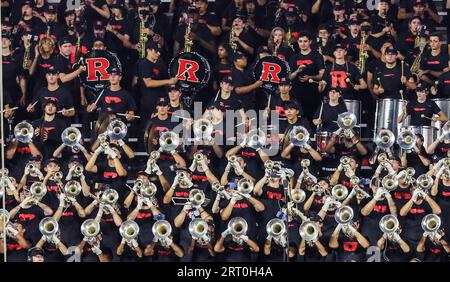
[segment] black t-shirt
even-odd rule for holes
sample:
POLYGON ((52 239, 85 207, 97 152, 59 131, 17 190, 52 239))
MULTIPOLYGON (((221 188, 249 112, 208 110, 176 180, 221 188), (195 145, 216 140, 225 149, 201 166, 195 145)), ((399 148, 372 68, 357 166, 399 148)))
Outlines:
POLYGON ((39 55, 37 62, 36 69, 34 77, 35 81, 34 82, 34 87, 35 91, 37 91, 42 87, 48 86, 47 85, 45 75, 47 71, 50 67, 55 66, 56 58, 56 56, 52 54, 50 57, 46 59, 39 55))
POLYGON ((113 91, 110 89, 106 89, 103 95, 100 99, 98 104, 101 112, 116 113, 125 113, 128 111, 136 111, 136 104, 134 99, 130 93, 124 89, 121 89, 117 91, 113 91))
POLYGON ((415 126, 430 126, 432 121, 424 117, 430 118, 435 114, 437 114, 442 111, 440 109, 435 102, 431 100, 427 100, 421 104, 417 100, 412 100, 407 105, 407 112, 411 117, 410 125, 415 126))
MULTIPOLYGON (((72 65, 70 59, 70 57, 66 58, 61 54, 58 54, 56 57, 55 64, 55 68, 61 73, 67 74, 72 72, 72 65)), ((66 87, 71 91, 76 90, 74 89, 75 83, 75 78, 74 80, 68 81, 62 84, 66 87)))
POLYGON ((209 106, 213 104, 214 103, 218 103, 221 111, 224 112, 228 110, 232 110, 235 111, 239 110, 244 108, 243 107, 242 102, 238 95, 234 93, 231 94, 229 98, 225 99, 220 95, 220 92, 216 99, 209 101, 211 102, 207 105, 209 106))
MULTIPOLYGON (((292 72, 296 71, 300 65, 307 65, 299 74, 294 80, 295 85, 301 85, 299 86, 309 85, 309 82, 300 82, 299 77, 306 75, 310 75, 310 76, 318 74, 320 70, 325 69, 323 57, 318 51, 313 50, 306 55, 298 53, 292 57, 289 63, 292 72)), ((302 95, 307 95, 310 93, 302 93, 302 95)))
POLYGON ((45 121, 41 118, 32 122, 32 125, 34 129, 40 128, 39 136, 34 136, 33 139, 35 143, 38 147, 40 151, 44 154, 44 159, 49 158, 57 147, 61 144, 61 134, 67 126, 66 121, 60 118, 56 117, 51 121, 45 121), (48 135, 47 140, 42 142, 41 136, 42 137, 45 131, 48 135))
POLYGON ((34 205, 29 208, 24 208, 20 209, 18 213, 10 220, 13 222, 17 222, 21 224, 26 231, 24 236, 33 246, 41 239, 42 235, 39 230, 39 224, 41 220, 45 217, 43 210, 39 207, 34 205))
MULTIPOLYGON (((323 106, 321 114, 322 126, 321 130, 324 131, 329 132, 333 132, 337 130, 338 126, 336 122, 339 114, 346 112, 347 112, 347 108, 345 104, 346 103, 340 102, 337 106, 332 106, 328 103, 323 103, 323 106)), ((315 119, 319 118, 320 112, 320 107, 319 107, 314 115, 314 119, 315 119)))
POLYGON ((328 92, 330 88, 335 88, 341 90, 343 100, 344 99, 355 99, 355 91, 352 86, 352 84, 359 84, 360 79, 362 78, 357 67, 355 65, 348 63, 341 65, 335 63, 332 65, 327 67, 324 74, 324 79, 327 83, 328 92), (351 83, 348 83, 345 79, 349 78, 351 83))
MULTIPOLYGON (((440 72, 444 70, 448 65, 449 57, 442 49, 438 55, 434 56, 433 56, 431 52, 431 48, 427 50, 421 61, 421 64, 420 69, 425 70, 440 72)), ((433 80, 434 78, 431 74, 428 74, 433 80)))
POLYGON ((441 75, 438 81, 438 95, 436 96, 446 98, 450 97, 450 71, 447 71, 441 75))
MULTIPOLYGON (((229 220, 222 222, 224 229, 225 230, 228 223, 232 218, 236 217, 240 217, 244 218, 247 222, 248 226, 248 230, 247 235, 250 238, 254 237, 256 233, 256 213, 252 205, 247 199, 243 198, 244 199, 237 200, 233 207, 229 220)), ((229 201, 225 199, 222 199, 219 204, 220 210, 224 209, 229 205, 229 201)))
MULTIPOLYGON (((249 72, 250 71, 242 71, 237 69, 233 67, 232 70, 231 74, 233 82, 233 85, 235 89, 239 87, 247 86, 253 84, 254 80, 249 72)), ((233 96, 237 95, 238 97, 241 101, 246 109, 248 109, 248 107, 252 107, 253 104, 255 100, 255 91, 254 91, 244 94, 235 94, 235 92, 232 93, 232 97, 233 96)))
MULTIPOLYGON (((388 68, 384 65, 377 69, 374 75, 374 80, 373 80, 375 84, 379 85, 380 83, 384 90, 383 94, 378 96, 382 99, 389 98, 398 99, 402 99, 399 90, 406 87, 401 82, 401 76, 402 74, 401 65, 397 63, 395 67, 392 68, 388 68), (377 81, 379 77, 380 81, 377 81)), ((412 76, 409 69, 405 64, 404 71, 404 76, 408 79, 412 76)))
POLYGON ((52 91, 45 87, 41 88, 36 94, 36 95, 31 103, 38 102, 35 106, 35 109, 40 109, 45 101, 50 100, 56 102, 57 108, 58 111, 64 108, 69 109, 73 107, 73 99, 69 91, 63 86, 59 86, 56 90, 52 91))
MULTIPOLYGON (((142 96, 147 95, 152 95, 156 99, 166 96, 166 91, 164 86, 159 87, 151 88, 146 87, 143 81, 144 78, 150 78, 153 80, 160 80, 167 79, 168 77, 167 67, 165 63, 160 59, 154 63, 144 58, 138 62, 137 69, 137 75, 140 82, 140 89, 142 96)), ((146 109, 151 111, 154 109, 146 109)))
POLYGON ((3 56, 2 59, 3 76, 2 77, 3 84, 3 88, 9 92, 14 101, 17 101, 20 96, 20 91, 19 86, 16 81, 16 78, 23 75, 23 71, 22 67, 21 62, 16 56, 11 55, 7 56, 3 56))

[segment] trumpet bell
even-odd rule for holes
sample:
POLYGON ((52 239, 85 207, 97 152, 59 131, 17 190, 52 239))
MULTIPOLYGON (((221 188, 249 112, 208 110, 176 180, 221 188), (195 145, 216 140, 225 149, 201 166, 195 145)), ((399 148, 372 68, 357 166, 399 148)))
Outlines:
POLYGON ((337 184, 339 185, 335 185, 332 189, 332 191, 331 193, 333 198, 338 201, 342 201, 346 199, 348 195, 348 191, 347 187, 341 184, 337 184))
POLYGON ((161 150, 168 152, 170 152, 176 150, 180 143, 179 137, 176 133, 169 131, 162 134, 159 139, 159 142, 161 150))
POLYGON ((422 219, 421 226, 424 231, 427 232, 433 233, 438 231, 441 225, 441 220, 439 216, 434 214, 428 214, 422 219))
POLYGON ((14 133, 15 139, 22 143, 28 143, 32 140, 34 132, 33 126, 29 123, 25 121, 22 121, 16 125, 14 129, 14 133))
POLYGON ((42 182, 35 182, 31 185, 30 190, 30 192, 33 198, 40 199, 41 199, 45 196, 47 192, 47 188, 46 187, 42 182))
POLYGON ((157 189, 156 185, 150 182, 151 183, 145 183, 140 189, 140 193, 141 191, 142 196, 149 198, 151 198, 156 194, 157 190, 157 189))
POLYGON ((228 224, 228 229, 232 230, 231 231, 231 233, 234 237, 238 237, 246 234, 248 229, 248 225, 245 219, 241 217, 235 217, 231 219, 228 224))
POLYGON ((172 228, 169 222, 165 220, 159 220, 155 222, 152 228, 152 232, 156 238, 161 239, 159 240, 167 238, 171 235, 172 229, 172 228))
POLYGON ((198 189, 192 189, 189 194, 189 201, 193 207, 198 208, 203 205, 203 204, 205 201, 205 196, 204 192, 198 189))
POLYGON ((419 176, 416 181, 419 188, 426 191, 427 190, 428 190, 432 187, 433 183, 433 178, 430 176, 426 174, 423 174, 419 176))
POLYGON ((74 176, 81 176, 83 173, 84 169, 82 165, 76 165, 73 171, 74 176))
POLYGON ((106 203, 110 205, 114 205, 117 201, 119 197, 118 193, 116 190, 112 189, 106 189, 103 193, 101 197, 101 200, 106 203))
POLYGON ((81 226, 81 232, 83 235, 84 236, 90 238, 94 237, 98 235, 100 231, 100 223, 93 219, 86 219, 81 226))
POLYGON ((308 242, 313 241, 314 241, 318 238, 319 232, 318 226, 314 222, 310 221, 306 221, 302 223, 299 228, 299 232, 302 239, 308 242))
POLYGON ((194 156, 194 160, 198 162, 199 162, 203 161, 204 157, 205 156, 201 153, 195 153, 194 156))
POLYGON ((355 175, 350 178, 350 183, 353 185, 359 185, 360 183, 360 178, 357 176, 355 175))
POLYGON ((211 121, 207 119, 202 118, 195 121, 193 125, 193 133, 196 139, 198 140, 202 140, 207 139, 212 137, 213 129, 213 125, 211 121))
POLYGON ((253 186, 254 188, 253 182, 247 179, 243 178, 239 180, 237 185, 237 189, 240 193, 245 194, 250 194, 253 190, 253 186))
POLYGON ((294 203, 299 204, 305 201, 306 197, 306 192, 300 189, 292 189, 290 193, 290 198, 294 203))
POLYGON ((58 232, 59 227, 58 223, 54 218, 50 217, 45 217, 47 218, 42 219, 39 224, 39 229, 42 235, 50 237, 54 235, 58 232))
POLYGON ((391 130, 386 129, 382 129, 378 134, 375 139, 374 141, 377 146, 378 147, 382 149, 386 150, 390 148, 394 145, 395 141, 395 137, 391 130))
POLYGON ((400 132, 398 138, 397 137, 397 142, 401 149, 406 150, 411 150, 415 146, 416 140, 414 132, 410 130, 404 130, 400 132))
POLYGON ((68 127, 61 133, 61 137, 63 144, 69 147, 71 147, 75 146, 79 144, 81 139, 81 133, 77 128, 73 127, 68 127))
POLYGON ((119 119, 113 119, 109 124, 107 128, 107 134, 111 141, 112 140, 121 140, 126 137, 127 131, 127 127, 125 123, 119 119))
POLYGON ((398 187, 398 181, 396 177, 391 175, 386 175, 382 180, 382 187, 386 190, 390 192, 394 190, 398 187))
POLYGON ((265 145, 266 141, 266 136, 264 132, 260 129, 253 129, 248 132, 248 143, 247 141, 248 146, 254 149, 262 148, 265 145))
POLYGON ((267 234, 273 237, 279 237, 286 233, 286 226, 283 220, 278 218, 273 218, 267 223, 266 228, 267 234))
POLYGON ((302 126, 294 126, 289 135, 290 142, 295 146, 299 146, 300 147, 305 146, 308 142, 310 136, 308 131, 307 130, 307 129, 302 126))
POLYGON ((340 224, 344 225, 349 223, 352 221, 354 214, 353 210, 351 207, 347 206, 343 206, 343 207, 338 208, 335 213, 335 220, 336 220, 338 224, 340 224))
POLYGON ((138 224, 134 221, 130 220, 126 220, 128 221, 123 222, 119 229, 119 232, 122 237, 126 240, 132 240, 138 237, 139 231, 140 230, 138 224))
POLYGON ((189 232, 193 238, 199 240, 197 239, 204 238, 208 233, 208 225, 206 221, 200 218, 196 218, 192 220, 189 225, 189 232))
POLYGON ((154 160, 158 160, 160 157, 160 152, 158 151, 152 151, 150 154, 150 159, 154 160))
POLYGON ((347 130, 351 129, 356 126, 357 120, 356 115, 353 113, 349 112, 345 112, 338 115, 338 120, 337 120, 339 128, 344 129, 344 130, 347 129, 347 130))
POLYGON ((81 192, 82 188, 81 184, 77 181, 73 180, 69 180, 65 185, 64 188, 65 195, 66 194, 69 196, 74 197, 78 196, 81 192))
POLYGON ((397 231, 399 227, 399 222, 397 218, 394 216, 389 214, 382 217, 379 223, 380 230, 384 233, 388 233, 386 234, 392 233, 397 231))

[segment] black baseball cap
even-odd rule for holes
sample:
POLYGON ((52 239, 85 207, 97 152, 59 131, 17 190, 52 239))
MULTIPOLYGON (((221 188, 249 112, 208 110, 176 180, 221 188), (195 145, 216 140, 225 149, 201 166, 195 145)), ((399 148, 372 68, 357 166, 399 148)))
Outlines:
POLYGON ((57 13, 57 9, 56 5, 52 4, 48 4, 46 8, 45 9, 45 13, 51 14, 55 14, 57 13))
POLYGON ((23 7, 23 6, 27 5, 31 7, 32 9, 34 6, 34 2, 29 0, 24 0, 26 1, 23 1, 21 6, 23 7))
POLYGON ((419 6, 417 5, 425 6, 426 2, 425 4, 425 1, 421 0, 417 0, 413 1, 413 6, 419 6))
POLYGON ((56 108, 57 106, 57 102, 51 99, 45 99, 42 104, 42 108, 44 111, 45 107, 49 104, 53 104, 56 108))
POLYGON ((340 89, 338 88, 332 88, 328 91, 330 92, 333 91, 338 93, 342 95, 342 93, 340 89))
POLYGON ((59 73, 58 68, 57 70, 54 66, 50 66, 50 67, 46 69, 45 73, 48 74, 57 74, 59 73))
POLYGON ((152 40, 149 40, 146 45, 146 49, 152 49, 158 52, 161 52, 162 48, 161 44, 158 43, 152 40))
POLYGON ((34 162, 38 162, 42 161, 42 156, 38 155, 36 156, 34 156, 30 157, 29 161, 34 162))
POLYGON ((349 20, 349 25, 360 25, 360 20, 357 19, 357 18, 353 18, 349 20))
POLYGON ((233 83, 233 79, 232 76, 228 75, 226 75, 222 78, 221 82, 232 84, 233 83))
POLYGON ((59 161, 55 158, 50 158, 46 160, 44 164, 44 166, 47 166, 48 164, 53 163, 59 166, 60 166, 60 165, 59 161))
POLYGON ((71 9, 66 9, 64 12, 64 16, 66 17, 70 15, 74 15, 76 14, 75 10, 71 9))
POLYGON ((122 75, 121 74, 121 70, 118 68, 114 67, 110 69, 108 73, 111 75, 112 74, 122 75))
POLYGON ((38 247, 34 247, 30 249, 29 248, 28 253, 29 257, 31 258, 35 256, 42 255, 40 256, 45 256, 45 252, 42 248, 38 247))
POLYGON ((270 55, 271 54, 270 49, 266 46, 260 46, 257 50, 257 56, 261 54, 266 53, 270 55))
POLYGON ((279 85, 280 84, 281 85, 291 85, 291 81, 289 77, 285 77, 281 78, 279 85))
POLYGON ((283 107, 285 110, 289 109, 293 109, 300 110, 300 105, 297 101, 293 100, 291 100, 283 102, 283 107))
POLYGON ((299 13, 299 9, 297 5, 291 5, 286 8, 286 14, 289 15, 298 15, 299 13))
POLYGON ((115 0, 110 6, 111 9, 114 8, 122 9, 125 8, 125 4, 123 0, 115 0))
POLYGON ((234 53, 233 56, 233 62, 239 59, 246 57, 245 54, 239 51, 238 51, 234 53))
POLYGON ((342 3, 338 1, 335 2, 334 10, 338 11, 340 10, 344 10, 345 8, 343 4, 344 3, 342 3))
POLYGON ((341 43, 337 43, 336 45, 335 43, 334 50, 335 52, 337 49, 341 49, 346 50, 346 46, 345 45, 341 43))
POLYGON ((181 87, 179 85, 175 84, 172 84, 168 86, 168 92, 170 92, 174 90, 179 91, 180 91, 181 87))
POLYGON ((66 37, 62 37, 59 41, 58 43, 59 45, 60 46, 61 46, 68 43, 72 43, 69 37, 65 36, 66 37))
POLYGON ((390 5, 390 2, 392 1, 388 0, 380 0, 379 3, 383 3, 382 2, 386 3, 390 5))
POLYGON ((395 47, 390 47, 392 48, 389 48, 385 50, 385 54, 392 54, 397 55, 397 51, 395 47))
POLYGON ((216 101, 215 101, 208 106, 208 110, 216 109, 220 110, 221 108, 220 102, 216 101))
POLYGON ((77 162, 81 164, 82 164, 82 160, 79 155, 72 155, 70 159, 69 158, 69 163, 73 162, 77 162))
POLYGON ((416 92, 424 92, 422 91, 428 92, 428 85, 425 83, 421 82, 417 84, 416 88, 416 92))
POLYGON ((164 97, 161 97, 158 101, 156 105, 159 106, 167 106, 169 105, 169 101, 164 97))
POLYGON ((137 0, 137 6, 148 6, 149 4, 150 3, 146 0, 137 0))
POLYGON ((105 27, 102 21, 96 21, 94 24, 93 28, 96 30, 101 30, 105 29, 105 27))

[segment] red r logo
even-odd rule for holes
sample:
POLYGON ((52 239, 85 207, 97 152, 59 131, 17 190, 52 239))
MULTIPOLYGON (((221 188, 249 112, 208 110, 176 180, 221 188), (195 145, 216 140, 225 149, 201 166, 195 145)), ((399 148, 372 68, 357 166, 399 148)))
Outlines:
POLYGON ((85 60, 85 61, 87 65, 87 76, 86 81, 109 80, 109 76, 107 70, 110 65, 110 62, 105 58, 89 58, 85 60))
POLYGON ((263 67, 262 71, 261 80, 264 81, 278 83, 280 82, 279 74, 281 71, 281 66, 277 64, 268 62, 262 62, 262 67, 263 67), (271 78, 268 77, 270 76, 271 78))
POLYGON ((192 82, 199 82, 199 80, 196 75, 196 73, 199 69, 199 67, 200 67, 198 63, 192 60, 183 59, 179 59, 179 63, 177 75, 177 78, 181 80, 186 80, 192 82), (186 72, 187 74, 187 79, 186 76, 186 72))

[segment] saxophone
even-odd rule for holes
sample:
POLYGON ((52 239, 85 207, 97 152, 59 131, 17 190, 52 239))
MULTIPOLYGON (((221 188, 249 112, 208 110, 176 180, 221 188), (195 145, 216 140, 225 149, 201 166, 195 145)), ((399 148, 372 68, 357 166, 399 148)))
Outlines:
POLYGON ((286 37, 288 45, 293 51, 295 51, 292 40, 292 35, 290 27, 288 27, 288 31, 286 37))
POLYGON ((28 70, 30 66, 30 56, 31 46, 31 42, 28 40, 25 44, 24 42, 24 47, 25 47, 23 59, 23 64, 22 66, 24 70, 28 70))
POLYGON ((410 71, 412 75, 416 76, 417 80, 416 80, 417 82, 419 78, 418 78, 417 74, 420 68, 420 64, 422 59, 426 44, 424 42, 420 42, 418 48, 419 46, 419 53, 416 57, 412 65, 411 66, 410 71))
POLYGON ((361 35, 360 47, 359 54, 358 67, 361 75, 362 74, 365 72, 365 67, 368 56, 368 54, 365 48, 367 36, 365 32, 362 32, 361 35))
MULTIPOLYGON (((188 52, 187 53, 191 52, 191 49, 193 45, 193 43, 192 39, 185 39, 184 50, 184 52, 188 52)), ((191 25, 190 21, 189 21, 187 26, 185 34, 186 36, 190 34, 191 32, 191 25)))
POLYGON ((147 35, 144 31, 145 27, 145 23, 143 19, 141 19, 140 22, 140 33, 139 40, 140 54, 140 58, 144 58, 146 55, 146 44, 148 40, 147 35))
POLYGON ((78 68, 80 64, 81 54, 81 37, 78 33, 77 35, 77 39, 75 47, 74 59, 73 62, 72 69, 76 69, 78 68))
POLYGON ((237 51, 238 47, 236 41, 235 43, 236 33, 234 28, 232 25, 232 28, 230 32, 230 34, 229 43, 234 53, 237 51))

